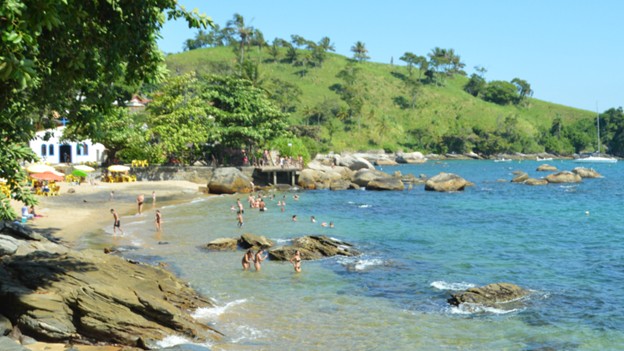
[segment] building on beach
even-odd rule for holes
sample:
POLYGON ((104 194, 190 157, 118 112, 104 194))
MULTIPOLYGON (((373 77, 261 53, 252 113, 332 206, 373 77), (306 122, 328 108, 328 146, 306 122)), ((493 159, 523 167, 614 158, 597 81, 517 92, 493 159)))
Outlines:
POLYGON ((28 143, 30 147, 36 155, 40 157, 43 162, 51 164, 65 163, 72 164, 79 164, 89 162, 95 162, 99 164, 103 163, 106 157, 104 144, 94 143, 90 140, 86 140, 78 142, 68 141, 61 141, 65 126, 61 126, 54 129, 50 129, 37 132, 35 138, 28 143), (51 136, 48 140, 44 140, 45 134, 50 132, 51 136))

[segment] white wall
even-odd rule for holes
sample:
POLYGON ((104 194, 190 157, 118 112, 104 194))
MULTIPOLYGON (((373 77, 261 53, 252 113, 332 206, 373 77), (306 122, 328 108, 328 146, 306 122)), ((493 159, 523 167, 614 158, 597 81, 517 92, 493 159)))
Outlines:
POLYGON ((104 151, 105 147, 101 144, 97 143, 93 144, 90 139, 82 142, 60 142, 64 128, 66 127, 59 127, 55 129, 37 132, 35 139, 31 140, 29 144, 34 153, 38 156, 45 162, 52 164, 65 163, 64 153, 69 156, 72 164, 79 164, 85 162, 97 162, 101 164, 105 159, 104 151), (53 132, 52 137, 46 141, 42 140, 47 132, 53 132), (45 153, 41 148, 45 144, 45 153), (86 153, 84 151, 86 145, 86 153))

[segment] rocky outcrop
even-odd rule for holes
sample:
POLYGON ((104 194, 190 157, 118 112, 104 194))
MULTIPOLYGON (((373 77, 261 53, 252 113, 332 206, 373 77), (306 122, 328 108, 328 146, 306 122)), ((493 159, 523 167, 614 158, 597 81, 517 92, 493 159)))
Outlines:
POLYGON ((515 176, 511 181, 511 182, 516 183, 522 183, 529 179, 529 175, 527 173, 523 172, 514 172, 515 176))
POLYGON ((550 171, 554 172, 558 170, 557 167, 551 165, 545 164, 543 164, 537 167, 536 171, 541 171, 552 172, 550 171))
POLYGON ((120 257, 93 250, 75 251, 47 241, 33 242, 18 239, 19 247, 16 254, 3 257, 0 263, 0 314, 13 321, 22 333, 42 341, 65 342, 72 340, 84 343, 102 342, 147 348, 169 335, 180 335, 197 341, 216 340, 221 334, 204 324, 195 321, 187 312, 200 307, 212 307, 212 304, 170 273, 158 267, 130 262, 120 257), (47 246, 51 250, 41 250, 47 246))
POLYGON ((582 179, 578 174, 567 171, 563 171, 555 174, 550 174, 546 176, 546 180, 550 183, 579 183, 583 180, 582 179))
POLYGON ((361 170, 355 173, 352 179, 353 183, 357 184, 359 186, 363 187, 367 187, 368 183, 376 179, 382 178, 386 178, 391 177, 390 175, 381 171, 377 170, 371 170, 365 169, 367 170, 361 170))
POLYGON ((517 300, 529 294, 528 291, 516 285, 508 283, 496 283, 480 287, 471 288, 463 292, 453 294, 449 300, 448 298, 448 303, 455 306, 466 303, 469 304, 475 304, 492 307, 498 307, 503 304, 517 300))
POLYGON ((396 190, 400 191, 405 189, 405 186, 401 178, 395 177, 385 177, 383 178, 376 178, 370 181, 366 186, 366 190, 396 190))
POLYGON ((310 190, 317 189, 329 189, 332 183, 348 180, 350 182, 353 172, 353 171, 347 167, 326 165, 323 160, 315 160, 308 164, 308 168, 301 171, 298 180, 298 184, 301 188, 310 190))
POLYGON ((397 153, 396 158, 396 162, 406 164, 419 164, 424 163, 428 160, 427 159, 422 153, 418 152, 414 152, 410 153, 397 153))
POLYGON ((206 245, 207 250, 220 251, 235 251, 238 247, 238 243, 239 239, 235 238, 219 238, 212 241, 206 245))
POLYGON ((581 167, 577 167, 572 170, 572 172, 578 175, 582 178, 602 178, 603 176, 593 169, 581 167))
POLYGON ((296 250, 299 250, 303 260, 312 260, 339 255, 344 256, 355 256, 361 254, 353 249, 352 245, 342 241, 324 236, 304 236, 293 240, 292 245, 280 247, 269 251, 268 253, 271 260, 282 261, 288 261, 294 254, 296 250))
POLYGON ((2 315, 0 315, 0 336, 8 335, 11 331, 13 327, 11 322, 9 319, 2 315))
POLYGON ((455 174, 442 172, 435 176, 428 179, 425 183, 425 190, 429 191, 448 192, 463 191, 466 187, 472 184, 463 178, 455 174))
POLYGON ((529 185, 537 186, 540 185, 547 185, 548 183, 549 182, 545 179, 544 179, 529 178, 524 181, 524 184, 529 185))
POLYGON ((239 238, 238 244, 241 248, 245 249, 252 248, 256 249, 274 247, 274 242, 268 239, 264 236, 257 235, 249 233, 245 233, 239 238))
POLYGON ((232 167, 226 167, 222 168, 217 168, 214 173, 208 184, 209 193, 218 194, 248 193, 253 191, 251 178, 242 173, 239 169, 232 167))
POLYGON ((353 155, 335 155, 335 165, 345 167, 355 171, 362 169, 374 169, 374 166, 367 159, 353 155))
POLYGON ((11 255, 15 253, 17 251, 19 242, 11 236, 0 234, 0 256, 11 255))

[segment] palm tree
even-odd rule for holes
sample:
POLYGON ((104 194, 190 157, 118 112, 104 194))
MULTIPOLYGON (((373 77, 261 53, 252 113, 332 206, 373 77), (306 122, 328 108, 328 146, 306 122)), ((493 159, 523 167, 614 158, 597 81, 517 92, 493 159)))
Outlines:
POLYGON ((335 51, 335 47, 333 43, 331 43, 331 41, 329 37, 324 37, 318 42, 318 46, 322 48, 325 52, 330 51, 334 52, 335 51))
POLYGON ((237 13, 235 13, 232 20, 228 21, 226 26, 227 32, 233 33, 239 37, 239 63, 242 67, 244 60, 244 56, 245 46, 248 46, 254 32, 254 28, 246 26, 243 16, 237 13))
POLYGON ((351 50, 354 54, 354 59, 359 62, 361 62, 369 59, 370 57, 367 55, 368 51, 366 48, 364 43, 360 41, 357 41, 351 48, 351 50))

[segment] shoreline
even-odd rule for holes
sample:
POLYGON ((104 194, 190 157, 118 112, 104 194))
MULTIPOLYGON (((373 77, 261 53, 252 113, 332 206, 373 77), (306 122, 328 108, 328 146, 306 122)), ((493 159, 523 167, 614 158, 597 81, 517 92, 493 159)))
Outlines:
MULTIPOLYGON (((92 185, 87 183, 80 185, 72 186, 66 183, 61 183, 61 193, 57 196, 37 196, 39 203, 35 206, 36 214, 42 216, 27 220, 27 226, 49 237, 51 237, 72 248, 86 234, 108 226, 112 227, 113 218, 109 209, 114 208, 122 219, 122 227, 125 219, 138 213, 136 199, 138 195, 143 194, 145 198, 143 209, 143 213, 149 213, 166 205, 189 202, 198 197, 215 196, 200 192, 201 184, 179 180, 167 180, 163 181, 144 181, 128 183, 99 183, 92 185), (156 203, 152 202, 152 192, 156 192, 156 203), (114 194, 114 199, 110 199, 111 190, 114 194), (74 189, 75 193, 69 193, 68 189, 74 189)), ((19 216, 21 212, 22 203, 12 200, 11 204, 19 216)))

